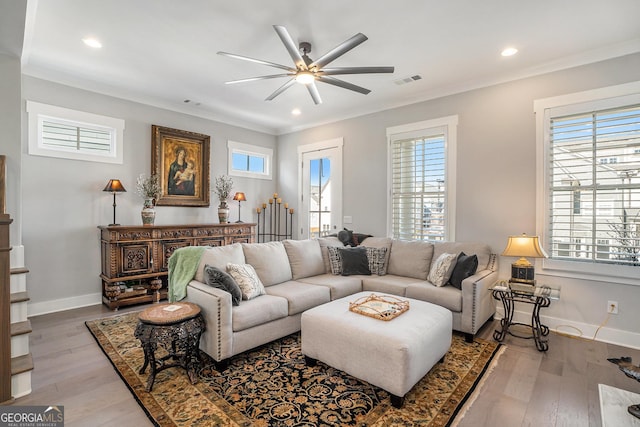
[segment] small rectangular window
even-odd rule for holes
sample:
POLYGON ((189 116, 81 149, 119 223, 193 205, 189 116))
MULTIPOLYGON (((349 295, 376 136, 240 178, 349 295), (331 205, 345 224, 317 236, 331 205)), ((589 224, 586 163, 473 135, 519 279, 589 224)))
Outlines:
POLYGON ((229 167, 228 174, 232 176, 240 176, 257 178, 262 179, 272 179, 272 174, 271 167, 273 150, 268 148, 247 144, 232 141, 228 141, 229 163, 229 167))
POLYGON ((27 107, 29 126, 29 154, 42 156, 109 163, 123 164, 123 140, 124 120, 78 111, 50 105, 27 101, 27 107))

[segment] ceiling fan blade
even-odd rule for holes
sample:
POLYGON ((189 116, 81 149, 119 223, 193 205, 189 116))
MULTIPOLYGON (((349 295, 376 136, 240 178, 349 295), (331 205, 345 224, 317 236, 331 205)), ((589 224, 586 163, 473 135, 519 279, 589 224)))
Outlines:
POLYGON ((349 39, 345 41, 330 51, 325 54, 309 65, 310 69, 314 67, 321 68, 344 54, 350 50, 354 48, 368 39, 364 34, 358 33, 349 39))
POLYGON ((272 100, 283 92, 290 87, 296 82, 295 78, 293 78, 287 82, 275 91, 264 100, 268 101, 272 100))
POLYGON ((316 76, 316 80, 325 83, 333 85, 354 91, 361 93, 366 95, 372 91, 367 89, 332 77, 326 76, 316 76))
POLYGON ((249 78, 241 79, 230 81, 225 82, 225 84, 232 84, 249 82, 253 81, 264 80, 283 77, 292 76, 296 75, 295 74, 289 73, 285 74, 269 75, 249 78))
POLYGON ((271 62, 252 58, 240 55, 219 51, 218 54, 236 59, 238 59, 252 62, 273 67, 278 68, 292 72, 296 72, 297 70, 291 67, 271 62))
POLYGON ((317 72, 317 74, 322 75, 332 75, 355 74, 382 73, 394 73, 394 66, 373 66, 371 67, 344 67, 324 68, 317 72))
POLYGON ((305 62, 296 45, 288 32, 284 26, 274 25, 274 28, 290 55, 296 65, 297 69, 306 70, 307 66, 305 62))
POLYGON ((313 100, 316 105, 321 104, 322 104, 322 100, 315 84, 315 82, 312 82, 306 85, 311 96, 313 100))

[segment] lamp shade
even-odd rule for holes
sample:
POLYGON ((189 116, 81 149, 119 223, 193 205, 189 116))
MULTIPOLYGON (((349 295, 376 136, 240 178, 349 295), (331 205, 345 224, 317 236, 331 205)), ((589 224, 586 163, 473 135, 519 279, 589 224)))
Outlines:
POLYGON ((242 201, 246 201, 246 198, 244 193, 242 192, 236 192, 233 198, 233 200, 242 201))
POLYGON ((103 190, 103 191, 108 192, 126 192, 126 190, 119 179, 110 179, 109 181, 103 190))
POLYGON ((544 258, 548 257, 546 253, 540 245, 538 236, 528 236, 524 234, 517 236, 510 236, 507 245, 502 254, 502 256, 518 257, 544 258))

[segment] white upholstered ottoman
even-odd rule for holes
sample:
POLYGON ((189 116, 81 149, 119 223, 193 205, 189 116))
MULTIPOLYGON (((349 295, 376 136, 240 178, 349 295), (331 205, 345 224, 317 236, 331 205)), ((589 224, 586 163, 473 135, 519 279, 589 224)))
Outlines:
MULTIPOLYGON (((373 292, 362 292, 315 307, 304 312, 301 319, 301 347, 308 363, 313 364, 318 360, 390 392, 392 404, 396 407, 401 407, 404 402, 404 396, 438 361, 442 361, 451 344, 452 330, 452 313, 447 309, 427 302, 406 298, 401 298, 410 302, 410 309, 392 320, 384 321, 349 311, 349 303, 373 292)), ((380 296, 385 294, 374 293, 380 296)))

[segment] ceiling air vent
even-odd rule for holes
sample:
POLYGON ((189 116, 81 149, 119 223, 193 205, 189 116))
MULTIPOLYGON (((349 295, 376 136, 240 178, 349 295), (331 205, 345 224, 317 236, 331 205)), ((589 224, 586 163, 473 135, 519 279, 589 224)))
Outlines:
POLYGON ((394 83, 397 85, 402 85, 408 83, 410 83, 421 79, 423 78, 419 75, 414 75, 412 76, 395 80, 394 83))

